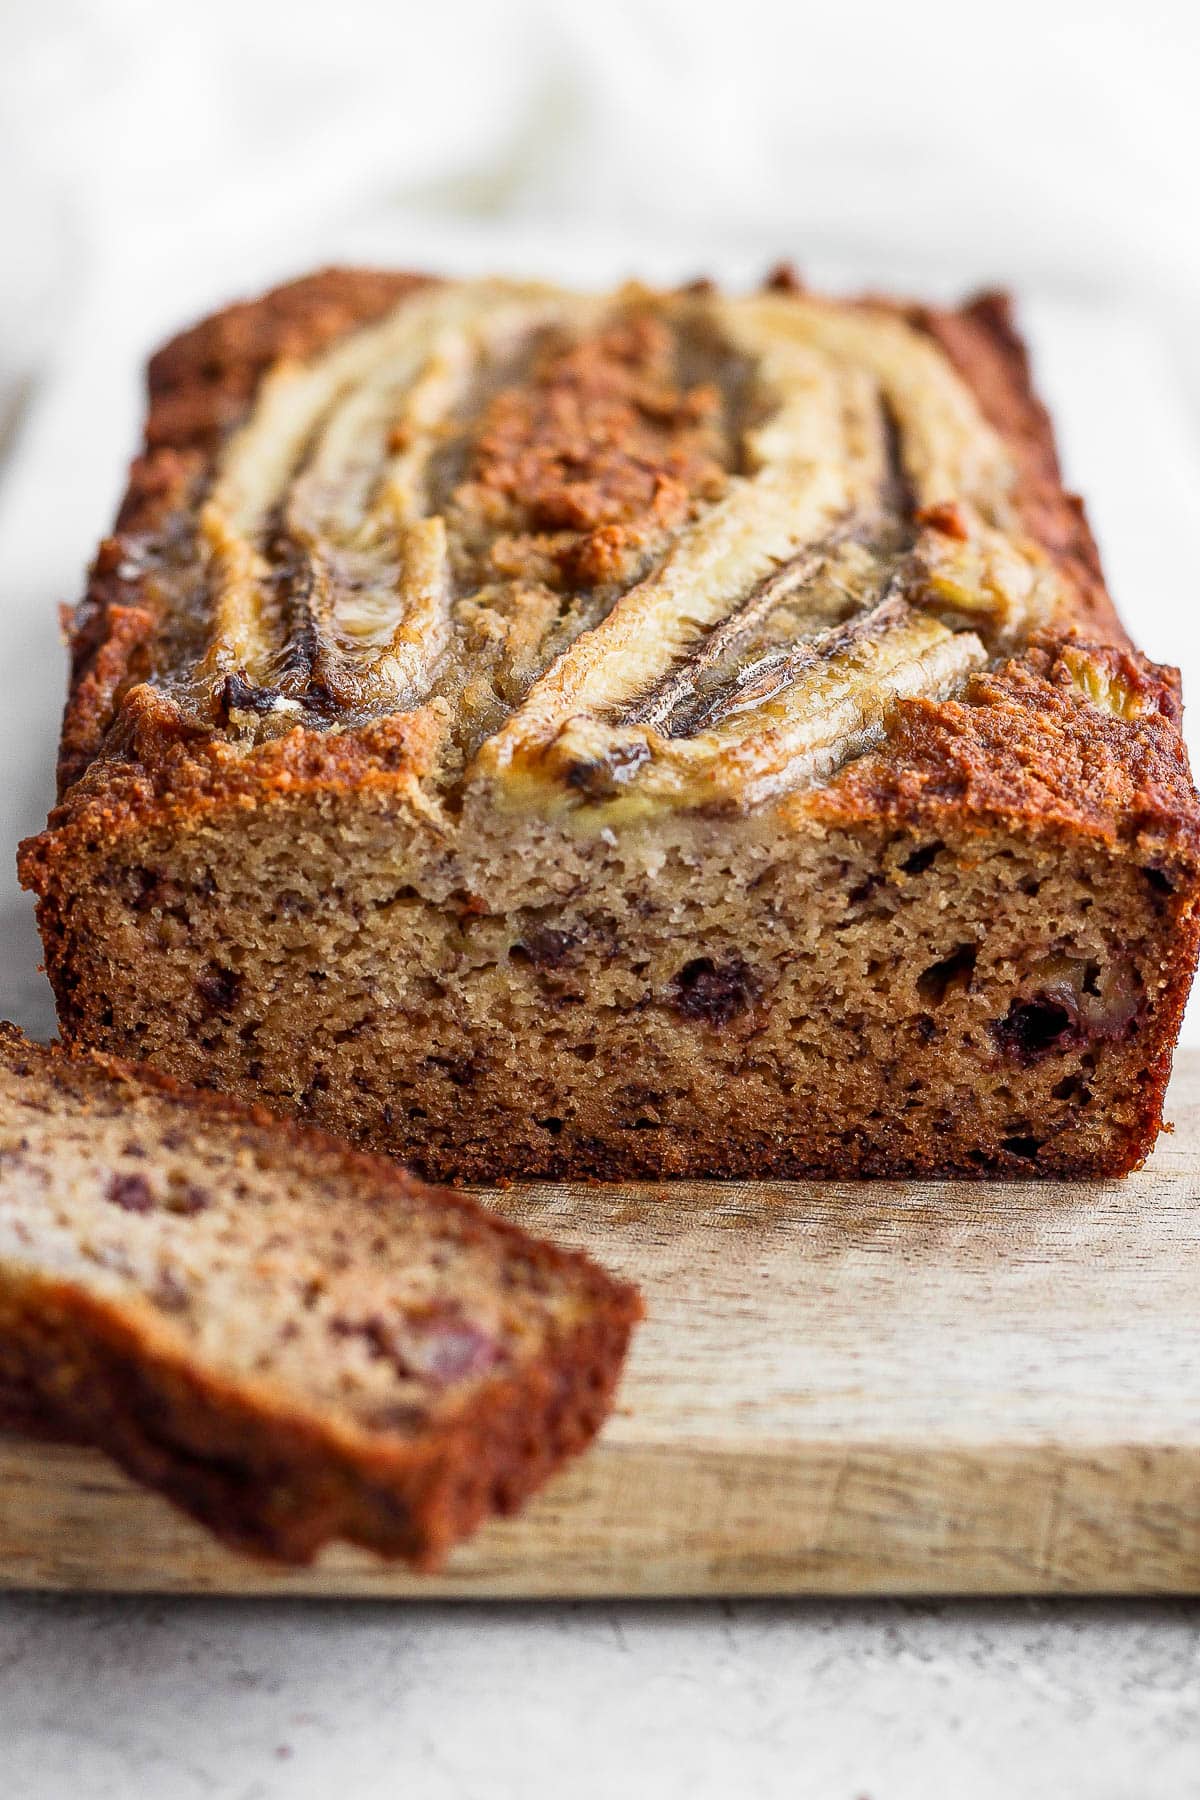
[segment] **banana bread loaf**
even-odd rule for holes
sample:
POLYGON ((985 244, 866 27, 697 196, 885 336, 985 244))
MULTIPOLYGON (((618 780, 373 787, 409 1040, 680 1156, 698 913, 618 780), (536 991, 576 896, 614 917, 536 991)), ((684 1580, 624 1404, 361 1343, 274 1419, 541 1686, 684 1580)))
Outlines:
POLYGON ((307 1561, 327 1539, 340 1536, 427 1567, 493 1510, 509 1510, 594 1434, 606 1411, 639 1305, 635 1294, 580 1256, 534 1241, 460 1197, 426 1188, 385 1159, 367 1157, 318 1134, 102 1059, 39 1049, 0 1025, 0 1407, 7 1420, 98 1445, 236 1547, 283 1560, 307 1561))
POLYGON ((812 297, 784 275, 754 295, 630 288, 598 297, 505 282, 448 283, 346 271, 321 274, 209 319, 152 360, 146 447, 75 618, 58 810, 24 854, 65 1036, 297 1112, 440 1175, 1104 1175, 1130 1170, 1150 1149, 1197 950, 1200 817, 1180 734, 1178 679, 1134 651, 1110 603, 1080 502, 1063 492, 1050 430, 1004 300, 990 295, 957 311, 812 297))

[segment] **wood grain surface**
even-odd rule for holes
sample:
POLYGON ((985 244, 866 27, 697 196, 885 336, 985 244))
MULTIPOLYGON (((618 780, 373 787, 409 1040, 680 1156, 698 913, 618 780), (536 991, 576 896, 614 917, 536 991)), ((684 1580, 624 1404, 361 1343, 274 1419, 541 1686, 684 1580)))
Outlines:
POLYGON ((418 1577, 348 1548, 333 1548, 312 1569, 283 1573, 225 1552, 158 1498, 141 1493, 94 1452, 0 1436, 0 1586, 252 1594, 500 1597, 813 1593, 1200 1593, 1200 1053, 1179 1058, 1168 1111, 1175 1124, 1145 1171, 1120 1184, 1058 1185, 775 1183, 517 1187, 489 1198, 506 1216, 591 1251, 641 1284, 648 1306, 613 1417, 598 1444, 515 1519, 491 1523, 435 1577, 418 1577))

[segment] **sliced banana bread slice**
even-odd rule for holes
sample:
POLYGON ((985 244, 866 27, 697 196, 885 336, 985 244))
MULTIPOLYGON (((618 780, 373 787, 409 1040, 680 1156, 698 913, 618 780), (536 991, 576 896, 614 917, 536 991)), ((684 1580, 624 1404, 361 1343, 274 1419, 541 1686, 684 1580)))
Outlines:
POLYGON ((595 1433, 607 1411, 640 1301, 584 1257, 529 1238, 463 1197, 429 1188, 388 1161, 355 1153, 333 1139, 108 1060, 33 1046, 10 1026, 0 1026, 0 1406, 102 1449, 235 1547, 288 1561, 308 1561, 329 1538, 345 1538, 427 1568, 493 1511, 509 1511, 595 1433))

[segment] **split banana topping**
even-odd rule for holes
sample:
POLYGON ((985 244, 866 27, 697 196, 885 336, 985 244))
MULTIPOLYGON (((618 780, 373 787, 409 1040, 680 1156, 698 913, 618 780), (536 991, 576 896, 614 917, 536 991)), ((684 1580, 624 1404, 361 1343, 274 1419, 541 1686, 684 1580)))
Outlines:
POLYGON ((379 717, 426 708, 442 739, 439 781, 446 792, 484 785, 500 800, 599 817, 666 806, 746 805, 825 778, 882 736, 899 699, 952 695, 974 669, 1018 646, 1065 604, 1059 576, 1016 521, 1010 456, 939 349, 889 311, 775 292, 742 298, 629 288, 607 298, 494 281, 428 287, 306 364, 277 364, 262 384, 249 418, 226 444, 200 516, 196 554, 208 602, 207 639, 192 669, 153 676, 163 693, 246 745, 295 727, 340 731, 379 717))

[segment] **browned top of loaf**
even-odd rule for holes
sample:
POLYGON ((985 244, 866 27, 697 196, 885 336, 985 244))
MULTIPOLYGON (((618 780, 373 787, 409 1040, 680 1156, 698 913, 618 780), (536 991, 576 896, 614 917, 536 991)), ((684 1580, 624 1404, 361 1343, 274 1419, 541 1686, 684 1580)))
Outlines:
POLYGON ((837 304, 778 290, 729 302, 707 288, 591 299, 531 287, 436 284, 419 277, 333 269, 216 315, 153 358, 145 449, 75 619, 56 828, 75 821, 89 831, 307 788, 374 788, 431 799, 476 783, 521 804, 581 810, 603 824, 671 805, 723 809, 769 804, 828 819, 955 809, 967 823, 1002 815, 1120 837, 1142 831, 1190 847, 1198 811, 1178 728, 1176 676, 1137 659, 1110 603, 1080 500, 1064 491, 1049 422, 1003 296, 944 311, 875 300, 837 304), (412 378, 384 388, 357 441, 379 440, 367 487, 344 465, 272 491, 245 535, 254 433, 271 442, 271 396, 369 338, 372 325, 412 361, 412 378), (434 338, 405 348, 425 306, 434 338))
POLYGON ((1133 651, 1070 642, 1032 645, 1023 659, 972 677, 960 698, 936 704, 918 700, 905 704, 885 747, 854 762, 820 799, 830 820, 887 817, 937 828, 952 818, 1036 821, 1043 829, 1085 831, 1097 838, 1140 846, 1147 854, 1175 852, 1192 862, 1200 852, 1197 812, 1181 727, 1177 672, 1157 668, 1133 651))
POLYGON ((678 371, 675 338, 660 319, 633 317, 574 342, 552 342, 535 353, 524 384, 501 389, 484 408, 460 493, 493 536, 481 575, 538 575, 556 588, 591 588, 634 575, 643 553, 685 520, 693 496, 718 495, 724 486, 719 393, 713 384, 684 383, 678 371))

